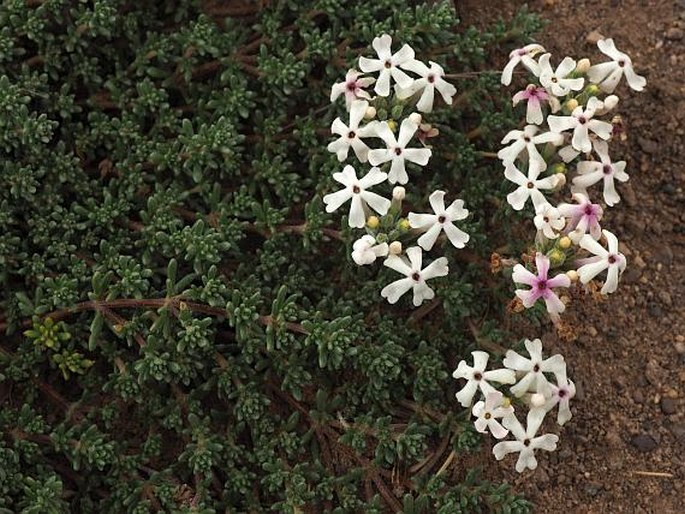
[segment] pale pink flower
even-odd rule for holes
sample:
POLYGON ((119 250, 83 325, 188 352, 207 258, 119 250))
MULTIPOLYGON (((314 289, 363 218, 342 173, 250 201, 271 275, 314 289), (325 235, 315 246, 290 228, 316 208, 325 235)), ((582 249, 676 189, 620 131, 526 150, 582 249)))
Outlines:
POLYGON ((505 67, 502 74, 501 81, 502 85, 510 85, 514 69, 520 62, 536 76, 538 76, 540 71, 539 64, 534 60, 534 56, 539 53, 545 51, 541 45, 537 44, 530 44, 521 48, 513 50, 509 56, 510 60, 505 67))
POLYGON ((542 102, 549 101, 549 95, 546 90, 533 84, 529 84, 526 89, 518 92, 512 97, 513 106, 515 106, 521 101, 526 101, 526 122, 530 124, 541 125, 544 120, 542 109, 542 102))
POLYGON ((564 425, 567 421, 571 419, 572 415, 570 408, 570 400, 576 395, 576 388, 573 382, 566 377, 565 373, 556 376, 557 384, 549 384, 551 395, 545 403, 544 408, 547 413, 558 404, 557 424, 564 425))
POLYGON ((564 273, 560 273, 552 278, 548 278, 550 263, 549 258, 541 253, 537 253, 536 258, 537 276, 520 264, 516 265, 513 270, 512 278, 515 283, 524 284, 532 288, 528 290, 518 289, 514 292, 522 301, 525 308, 531 308, 541 297, 545 302, 548 312, 551 316, 555 316, 565 310, 565 305, 554 292, 552 289, 559 287, 570 287, 571 282, 568 276, 564 273))
POLYGON ((572 194, 572 198, 578 203, 574 204, 563 203, 558 205, 558 210, 567 220, 565 231, 576 245, 587 232, 595 239, 601 238, 601 228, 598 222, 602 219, 603 211, 601 205, 592 203, 587 195, 579 192, 572 194))
POLYGON ((353 101, 357 99, 371 99, 370 94, 363 89, 376 82, 373 77, 364 77, 360 78, 361 73, 351 68, 346 75, 345 81, 332 85, 330 99, 333 103, 341 94, 345 95, 346 108, 349 111, 353 101))

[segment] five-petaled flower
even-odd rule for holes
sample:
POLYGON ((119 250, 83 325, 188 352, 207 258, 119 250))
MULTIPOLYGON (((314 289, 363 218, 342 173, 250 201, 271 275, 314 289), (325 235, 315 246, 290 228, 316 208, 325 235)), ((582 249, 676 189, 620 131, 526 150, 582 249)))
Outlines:
POLYGON ((559 65, 556 70, 553 70, 550 61, 551 54, 547 53, 541 56, 539 60, 540 70, 539 80, 542 85, 549 90, 556 96, 563 96, 573 91, 580 91, 583 87, 585 80, 581 77, 570 78, 567 76, 573 72, 576 66, 576 62, 570 57, 565 57, 559 65))
POLYGON ((503 439, 509 432, 497 420, 513 414, 515 409, 511 405, 503 406, 504 398, 502 393, 498 391, 494 391, 485 396, 485 401, 480 401, 475 404, 472 409, 472 414, 477 418, 474 424, 477 431, 485 434, 489 429, 492 435, 497 439, 503 439))
POLYGON ((595 119, 593 117, 597 108, 601 106, 601 101, 596 97, 590 97, 584 110, 580 105, 573 110, 571 116, 564 116, 550 115, 547 119, 551 131, 560 133, 567 130, 573 129, 572 145, 575 149, 584 153, 589 153, 593 147, 589 135, 590 130, 602 139, 606 140, 611 137, 613 127, 611 123, 595 119))
POLYGON ((399 68, 414 60, 415 54, 414 50, 407 44, 403 45, 401 49, 393 55, 391 49, 392 39, 390 35, 385 34, 374 39, 372 45, 378 56, 378 59, 371 59, 361 56, 359 59, 359 66, 362 71, 366 73, 375 72, 380 72, 374 90, 379 96, 386 97, 390 94, 390 81, 391 77, 401 88, 407 88, 411 86, 413 79, 399 68))
POLYGON ((481 351, 471 351, 473 357, 474 365, 469 367, 465 360, 460 361, 457 368, 453 373, 454 379, 466 379, 467 383, 456 395, 457 399, 464 408, 468 407, 472 404, 473 398, 479 388, 486 398, 489 394, 496 391, 494 387, 488 383, 491 381, 506 384, 514 384, 516 381, 515 371, 508 369, 501 369, 485 371, 489 357, 488 353, 481 351))
POLYGON ((512 130, 502 139, 501 144, 512 143, 508 146, 500 149, 497 155, 502 160, 504 165, 512 164, 524 150, 527 152, 529 162, 535 164, 540 170, 544 170, 547 166, 544 159, 537 149, 536 145, 540 144, 551 143, 557 146, 563 143, 564 139, 562 134, 554 132, 545 132, 537 135, 539 128, 535 125, 528 125, 522 130, 512 130))
POLYGON ((603 208, 598 204, 593 204, 587 195, 583 193, 577 192, 572 195, 573 199, 578 203, 574 204, 564 203, 558 205, 558 210, 567 220, 565 231, 573 242, 577 244, 584 235, 588 232, 595 239, 601 238, 601 228, 598 222, 602 219, 603 213, 603 208))
POLYGON ((532 72, 535 76, 539 75, 540 69, 539 64, 534 60, 534 56, 541 52, 546 51, 540 44, 530 44, 521 48, 513 50, 509 55, 510 59, 503 71, 501 79, 501 83, 508 86, 511 82, 513 71, 516 66, 521 63, 532 72))
POLYGON ((368 156, 369 161, 374 167, 386 162, 392 161, 388 175, 388 181, 392 184, 396 183, 403 184, 408 183, 408 177, 405 166, 405 160, 409 161, 422 166, 426 165, 431 156, 431 150, 427 148, 405 148, 420 126, 409 117, 402 121, 397 139, 387 122, 380 122, 376 127, 376 133, 386 144, 386 149, 374 149, 369 151, 368 156))
POLYGON ((457 199, 446 209, 444 201, 445 192, 439 190, 433 192, 429 198, 429 202, 435 214, 421 214, 410 212, 408 216, 410 227, 426 231, 417 241, 422 248, 427 251, 431 250, 435 243, 439 235, 443 230, 453 245, 457 248, 463 248, 469 239, 469 235, 455 226, 453 222, 465 219, 468 215, 468 210, 465 209, 463 200, 457 199))
POLYGON ((370 104, 364 100, 356 100, 352 102, 350 110, 350 118, 349 125, 346 125, 339 117, 334 120, 331 127, 331 131, 335 134, 340 135, 340 138, 330 143, 327 148, 329 152, 336 153, 339 161, 342 162, 347 158, 349 148, 352 147, 357 157, 362 163, 368 160, 369 147, 360 139, 364 137, 376 137, 376 128, 379 122, 373 120, 362 127, 359 126, 370 104))
POLYGON ((420 247, 414 246, 406 250, 409 261, 397 255, 389 255, 384 262, 384 265, 406 276, 404 278, 396 281, 384 287, 380 294, 392 304, 396 303, 401 296, 413 288, 413 305, 418 307, 423 301, 432 299, 435 295, 434 291, 425 282, 432 278, 446 276, 448 272, 448 262, 446 257, 437 258, 422 270, 422 251, 420 247))
POLYGON ((497 460, 502 460, 507 454, 512 453, 519 452, 519 456, 515 468, 519 473, 523 472, 526 468, 533 470, 537 467, 537 461, 534 454, 534 450, 539 449, 549 451, 555 451, 559 437, 553 434, 547 434, 536 437, 536 434, 541 425, 546 413, 543 407, 529 409, 527 420, 527 426, 525 430, 521 424, 515 416, 508 416, 504 418, 503 423, 506 428, 510 430, 516 441, 503 441, 496 444, 493 448, 493 454, 497 460))
POLYGON ((422 62, 417 60, 413 60, 404 65, 404 69, 411 71, 419 75, 419 79, 414 80, 412 84, 406 88, 402 88, 396 85, 396 91, 398 99, 407 99, 422 90, 422 93, 416 105, 417 109, 422 112, 428 113, 432 112, 435 94, 435 90, 438 90, 446 104, 452 105, 452 98, 456 93, 456 88, 451 84, 447 82, 443 78, 445 74, 443 68, 435 62, 429 61, 430 68, 422 62))
POLYGON ((507 195, 507 200, 514 210, 522 210, 528 199, 531 198, 535 209, 548 202, 539 190, 550 190, 555 188, 558 183, 560 174, 556 174, 539 179, 538 178, 542 170, 536 161, 529 161, 528 166, 528 176, 524 175, 514 164, 510 163, 506 165, 504 174, 506 178, 519 186, 516 190, 507 195))
POLYGON ((376 82, 372 77, 360 77, 361 73, 351 68, 346 75, 345 81, 332 85, 330 99, 333 103, 341 94, 345 95, 346 108, 349 112, 353 100, 362 99, 371 100, 371 95, 363 89, 376 82))
POLYGON ((557 208, 548 203, 545 203, 536 208, 536 214, 534 218, 534 223, 537 229, 541 231, 547 239, 556 239, 558 236, 558 232, 564 228, 565 224, 565 219, 557 208))
POLYGON ((544 120, 542 109, 542 102, 545 101, 549 102, 550 96, 544 88, 537 86, 533 84, 529 84, 526 89, 518 92, 513 96, 512 101, 514 107, 521 101, 527 101, 526 112, 526 123, 538 125, 542 124, 544 120))
POLYGON ((604 54, 610 57, 612 61, 606 62, 591 66, 587 73, 590 81, 599 85, 602 90, 607 93, 612 93, 625 72, 625 74, 628 84, 633 90, 642 91, 646 84, 646 79, 635 73, 630 57, 624 53, 617 50, 612 38, 597 41, 597 46, 604 54))
POLYGON ((576 395, 576 388, 574 383, 566 377, 566 373, 556 375, 557 384, 549 384, 551 395, 546 401, 544 408, 548 412, 558 404, 557 424, 564 425, 567 421, 571 419, 572 415, 570 408, 570 400, 576 395))
POLYGON ((558 314, 565 310, 565 305, 554 292, 552 289, 559 287, 570 287, 571 282, 568 276, 564 273, 560 273, 552 278, 548 278, 550 263, 549 258, 541 253, 537 253, 535 258, 537 270, 537 276, 529 271, 522 265, 518 264, 514 267, 512 276, 513 282, 527 285, 532 288, 528 290, 518 289, 515 292, 517 297, 520 298, 525 308, 531 308, 541 297, 545 302, 548 313, 554 319, 558 318, 558 314))
POLYGON ((527 338, 524 343, 530 357, 528 360, 513 350, 508 350, 502 363, 508 368, 525 374, 510 390, 516 397, 520 397, 530 391, 543 394, 547 398, 550 393, 550 384, 543 373, 553 373, 558 376, 566 374, 566 365, 563 356, 558 354, 543 360, 542 355, 542 344, 540 339, 529 340, 527 338))
POLYGON ((619 275, 622 274, 626 267, 626 259, 624 255, 618 251, 618 241, 615 235, 607 230, 603 230, 602 232, 606 238, 608 249, 603 248, 598 242, 588 235, 583 236, 579 244, 583 248, 595 255, 594 257, 579 260, 580 267, 577 270, 581 283, 586 284, 602 271, 607 270, 607 278, 601 290, 602 294, 614 293, 617 288, 619 275))
POLYGON ((333 179, 347 187, 339 191, 325 195, 322 199, 326 205, 326 212, 330 213, 335 211, 343 204, 351 199, 351 203, 348 222, 351 227, 360 228, 364 227, 366 221, 365 206, 369 206, 381 215, 385 215, 392 202, 366 189, 381 183, 387 179, 387 174, 374 167, 362 178, 358 180, 354 168, 350 165, 346 165, 342 172, 333 173, 333 179))
POLYGON ((620 201, 620 197, 617 192, 615 187, 614 178, 625 183, 630 177, 625 173, 626 161, 612 162, 608 152, 608 146, 606 142, 602 141, 596 141, 594 145, 595 150, 601 161, 583 161, 578 163, 577 168, 578 174, 573 180, 573 185, 585 189, 603 179, 603 196, 604 200, 608 206, 612 206, 620 201))

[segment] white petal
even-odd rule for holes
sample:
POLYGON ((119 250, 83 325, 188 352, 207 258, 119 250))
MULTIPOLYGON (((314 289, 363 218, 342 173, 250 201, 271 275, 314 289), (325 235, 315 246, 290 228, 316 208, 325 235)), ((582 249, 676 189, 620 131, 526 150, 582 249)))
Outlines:
POLYGON ((434 223, 416 242, 426 251, 430 251, 433 247, 436 241, 442 230, 442 224, 434 223))
POLYGON ((353 194, 350 209, 348 223, 350 227, 359 228, 364 228, 366 221, 366 216, 364 211, 362 199, 359 194, 353 194))
POLYGON ((412 278, 404 278, 391 283, 384 287, 381 292, 381 296, 387 299, 390 304, 396 303, 402 295, 403 295, 413 287, 414 282, 412 278))
POLYGON ((443 227, 444 230, 451 243, 457 248, 464 248, 465 244, 469 241, 470 237, 467 233, 461 230, 452 224, 447 222, 443 227))
POLYGON ((323 197, 323 201, 326 205, 326 212, 331 213, 338 209, 338 208, 352 197, 352 192, 348 189, 344 189, 333 193, 328 194, 323 197))
POLYGON ((368 191, 363 191, 360 195, 365 202, 375 211, 382 216, 386 214, 391 205, 391 201, 375 193, 368 191))

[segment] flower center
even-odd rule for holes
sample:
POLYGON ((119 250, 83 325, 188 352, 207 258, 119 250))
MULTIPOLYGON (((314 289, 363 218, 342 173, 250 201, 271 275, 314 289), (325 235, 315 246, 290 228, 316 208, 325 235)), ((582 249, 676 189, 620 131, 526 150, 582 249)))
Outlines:
POLYGON ((558 396, 561 398, 565 397, 566 393, 567 392, 563 389, 560 389, 558 392, 558 396))
POLYGON ((353 193, 355 194, 359 194, 361 191, 360 187, 358 185, 354 185, 352 188, 353 193))
POLYGON ((617 262, 617 258, 615 255, 611 254, 608 256, 608 260, 609 264, 613 264, 617 262))
POLYGON ((433 74, 429 74, 427 77, 427 81, 430 83, 434 83, 435 82, 435 78, 433 74))
POLYGON ((612 170, 612 167, 609 165, 607 164, 603 166, 603 172, 606 176, 607 175, 611 174, 612 170))
POLYGON ((544 215, 543 220, 545 223, 549 223, 549 217, 545 216, 544 215))
POLYGON ((531 443, 530 439, 526 438, 523 442, 524 446, 529 447, 531 443))
POLYGON ((526 136, 523 138, 525 142, 529 142, 531 141, 530 137, 526 136))
POLYGON ((589 216, 593 214, 593 209, 591 205, 587 205, 584 210, 584 213, 589 216))
POLYGON ((581 125, 586 123, 587 121, 587 120, 584 116, 580 116, 578 119, 578 121, 581 125))
POLYGON ((540 371, 540 366, 537 364, 535 364, 533 368, 533 371, 536 373, 540 371))
POLYGON ((384 65, 386 69, 388 69, 392 67, 392 64, 390 60, 386 60, 388 61, 385 61, 384 65))
POLYGON ((397 146, 394 150, 395 154, 399 156, 400 155, 402 154, 402 148, 398 147, 397 146))
POLYGON ((484 418, 487 420, 491 419, 492 416, 490 412, 486 412, 484 415, 484 418))
POLYGON ((557 78, 553 76, 551 79, 551 82, 556 83, 558 82, 558 79, 557 78))
POLYGON ((349 82, 347 85, 347 90, 352 92, 356 90, 356 82, 349 82))
POLYGON ((547 288, 547 284, 546 280, 540 280, 537 285, 537 286, 539 290, 543 290, 547 288))
POLYGON ((527 188, 529 189, 533 189, 534 187, 534 183, 529 181, 527 184, 527 188))
POLYGON ((355 138, 356 137, 356 133, 354 131, 350 131, 348 134, 348 138, 351 139, 355 138))
POLYGON ((519 49, 517 52, 519 56, 523 56, 527 54, 528 52, 524 49, 519 49))
POLYGON ((415 282, 419 282, 420 280, 420 274, 418 272, 414 272, 411 276, 411 277, 415 282))
POLYGON ((482 379, 482 374, 479 372, 475 372, 473 376, 474 380, 479 381, 482 379))
POLYGON ((446 217, 444 215, 440 215, 438 218, 438 222, 442 224, 443 223, 446 221, 446 217))
POLYGON ((625 65, 626 64, 624 60, 620 60, 619 62, 618 60, 618 64, 620 67, 624 67, 625 65))

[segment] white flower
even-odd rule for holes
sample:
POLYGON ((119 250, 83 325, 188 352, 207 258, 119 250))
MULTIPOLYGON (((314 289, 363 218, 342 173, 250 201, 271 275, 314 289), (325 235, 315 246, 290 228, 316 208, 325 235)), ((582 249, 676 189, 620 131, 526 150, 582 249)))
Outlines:
POLYGON ((371 59, 361 56, 359 59, 359 66, 362 71, 367 73, 380 71, 374 90, 380 96, 387 97, 390 92, 390 77, 402 88, 408 88, 412 83, 413 79, 398 68, 415 59, 415 51, 406 43, 396 54, 391 54, 391 48, 392 40, 391 36, 385 34, 381 36, 374 38, 372 45, 378 56, 378 59, 371 59))
POLYGON ((539 61, 540 69, 539 79, 541 84, 557 96, 563 96, 567 94, 571 91, 578 91, 583 88, 584 82, 584 78, 566 78, 570 73, 574 71, 577 63, 570 57, 565 57, 554 72, 549 62, 551 54, 547 53, 540 57, 539 61))
POLYGON ((351 255, 356 264, 361 266, 373 263, 377 257, 384 257, 388 255, 389 248, 387 243, 376 244, 376 239, 372 236, 367 234, 358 239, 353 245, 353 251, 351 255))
POLYGON ((577 270, 581 283, 586 284, 602 271, 607 270, 607 278, 601 290, 602 294, 614 293, 617 288, 619 275, 625 270, 627 261, 624 255, 618 251, 618 241, 615 235, 607 230, 602 231, 607 240, 608 250, 604 248, 589 235, 584 235, 580 241, 579 245, 596 256, 581 260, 582 264, 577 270))
POLYGON ((625 173, 626 161, 621 161, 612 163, 608 152, 608 146, 606 142, 602 141, 597 141, 594 146, 595 150, 600 158, 600 161, 583 161, 578 163, 577 168, 579 175, 573 178, 573 184, 584 189, 585 189, 603 179, 603 194, 604 200, 608 206, 613 206, 621 200, 615 188, 614 178, 625 183, 630 177, 625 173))
POLYGON ((410 212, 408 216, 409 225, 413 228, 420 229, 426 231, 417 241, 422 248, 427 251, 431 250, 437 239, 441 231, 444 230, 451 243, 457 248, 463 248, 469 239, 469 235, 453 225, 453 221, 464 220, 468 215, 468 210, 464 209, 464 201, 459 199, 454 201, 449 207, 445 208, 444 197, 446 192, 438 190, 430 194, 429 201, 431 206, 435 214, 419 214, 410 212))
POLYGON ((485 401, 480 401, 475 404, 472 409, 472 414, 478 418, 474 423, 476 430, 482 433, 486 433, 488 429, 495 438, 502 439, 508 434, 508 430, 503 427, 496 419, 514 414, 514 409, 512 405, 503 406, 504 395, 499 391, 495 391, 490 393, 486 396, 485 401))
POLYGON ((545 371, 557 374, 565 375, 566 371, 566 365, 563 356, 559 354, 555 355, 544 360, 542 358, 542 344, 539 338, 532 341, 526 339, 524 343, 530 356, 529 360, 523 357, 513 350, 508 350, 503 361, 504 366, 515 371, 524 372, 525 374, 510 390, 516 397, 520 397, 530 390, 549 396, 551 391, 549 382, 544 375, 545 371))
POLYGON ((377 125, 376 129, 377 135, 386 143, 387 148, 370 150, 368 156, 370 164, 376 166, 392 160, 391 165, 388 175, 388 181, 392 184, 396 183, 403 184, 408 183, 408 177, 405 166, 405 160, 421 165, 426 165, 431 155, 431 150, 426 148, 406 148, 419 126, 409 118, 405 118, 401 124, 398 138, 396 139, 387 122, 382 122, 377 125))
POLYGON ((613 128, 612 124, 604 121, 593 119, 596 110, 600 102, 596 97, 591 97, 588 101, 585 111, 582 106, 576 107, 573 111, 571 116, 563 116, 549 115, 547 119, 550 129, 554 132, 564 132, 562 131, 573 129, 572 145, 575 149, 585 153, 591 152, 592 144, 589 135, 589 131, 593 132, 602 139, 606 140, 610 138, 612 133, 613 128))
POLYGON ((537 134, 539 128, 535 125, 528 125, 522 130, 513 130, 508 133, 500 143, 504 144, 512 142, 509 146, 500 149, 497 155, 502 160, 504 165, 512 164, 523 151, 527 151, 529 161, 533 162, 542 170, 546 169, 546 163, 536 147, 539 144, 552 143, 557 146, 563 143, 563 135, 555 132, 548 132, 537 134))
POLYGON ((633 90, 642 91, 646 84, 646 79, 636 74, 633 68, 631 58, 624 53, 617 50, 612 38, 597 41, 598 48, 606 55, 613 59, 613 61, 592 65, 588 71, 588 77, 591 82, 597 83, 602 90, 607 93, 613 92, 624 73, 629 85, 633 90))
POLYGON ((557 208, 548 203, 545 203, 536 208, 536 215, 534 218, 534 223, 537 229, 543 232, 544 236, 550 239, 556 239, 558 236, 558 232, 564 228, 565 224, 565 220, 561 215, 557 208))
POLYGON ((545 50, 540 44, 529 44, 522 48, 516 49, 509 54, 510 59, 503 71, 501 79, 501 83, 504 85, 510 85, 514 68, 520 63, 521 63, 532 72, 535 76, 539 76, 540 68, 538 64, 534 59, 534 56, 540 52, 544 52, 545 50))
POLYGON ((326 205, 326 212, 330 213, 335 211, 343 204, 351 199, 349 218, 349 227, 363 228, 366 222, 365 205, 369 206, 381 215, 386 214, 392 202, 377 194, 366 190, 372 186, 382 183, 386 180, 387 174, 374 167, 361 179, 357 179, 356 173, 352 165, 346 165, 342 172, 334 173, 333 178, 340 183, 346 186, 345 189, 325 195, 323 200, 326 205))
POLYGON ((512 164, 506 165, 504 174, 506 178, 519 186, 515 191, 507 195, 507 200, 514 210, 521 210, 529 198, 531 198, 535 209, 548 202, 540 190, 550 190, 556 187, 559 179, 557 174, 553 175, 537 180, 541 170, 533 161, 528 164, 528 176, 526 176, 512 164))
POLYGON ((485 371, 489 357, 488 353, 481 351, 473 351, 472 354, 474 363, 473 367, 469 366, 465 360, 460 361, 457 368, 453 373, 453 376, 456 380, 462 378, 467 380, 466 384, 460 391, 456 393, 456 397, 463 407, 470 407, 472 400, 479 387, 485 397, 491 393, 496 391, 494 387, 487 382, 491 381, 506 384, 512 384, 516 382, 515 372, 508 369, 501 369, 485 371))
POLYGON ((566 375, 556 375, 557 384, 555 385, 550 383, 551 392, 551 396, 545 403, 544 407, 546 412, 549 412, 555 405, 559 405, 557 419, 558 425, 564 425, 572 416, 569 403, 576 393, 576 388, 573 382, 567 379, 566 375))
POLYGON ((441 95, 446 104, 452 105, 452 98, 456 93, 456 88, 444 80, 444 69, 438 64, 429 60, 430 68, 422 62, 417 60, 413 60, 404 65, 404 69, 411 71, 419 75, 421 78, 414 80, 412 84, 406 88, 402 88, 396 85, 396 91, 398 99, 405 99, 410 97, 420 91, 423 91, 419 100, 416 105, 417 109, 422 112, 431 113, 433 106, 435 92, 436 88, 441 95))
POLYGON ((537 467, 537 461, 534 454, 534 450, 539 449, 549 451, 554 451, 559 437, 551 433, 536 437, 535 436, 543 420, 546 413, 544 408, 533 408, 529 410, 527 418, 527 427, 525 430, 521 424, 515 416, 508 416, 504 418, 503 423, 506 428, 516 437, 516 441, 506 441, 497 443, 493 448, 493 454, 497 460, 501 460, 509 453, 519 452, 519 456, 515 468, 519 473, 523 472, 526 468, 533 470, 537 467))
POLYGON ((371 77, 358 78, 362 74, 354 69, 350 69, 346 75, 345 81, 332 85, 330 99, 333 103, 341 94, 345 93, 346 108, 349 111, 353 101, 357 99, 371 99, 370 94, 363 89, 374 83, 375 79, 371 77))
POLYGON ((432 278, 446 276, 448 272, 448 260, 444 257, 438 258, 422 270, 422 248, 414 246, 405 250, 410 262, 397 255, 389 255, 384 262, 384 265, 406 276, 407 277, 396 281, 384 287, 381 292, 381 296, 388 299, 389 303, 394 304, 404 293, 413 288, 413 304, 418 307, 423 301, 432 299, 436 294, 425 282, 432 278))
POLYGON ((349 148, 352 147, 358 159, 362 162, 366 162, 368 158, 369 147, 360 139, 364 137, 371 137, 376 136, 376 132, 375 128, 379 122, 373 121, 360 128, 359 124, 363 118, 369 105, 367 101, 363 100, 356 100, 352 102, 350 110, 350 118, 349 125, 345 125, 341 118, 336 118, 332 124, 331 129, 332 133, 342 136, 338 139, 330 143, 327 148, 330 152, 336 153, 339 161, 342 162, 347 158, 349 148))

